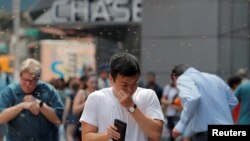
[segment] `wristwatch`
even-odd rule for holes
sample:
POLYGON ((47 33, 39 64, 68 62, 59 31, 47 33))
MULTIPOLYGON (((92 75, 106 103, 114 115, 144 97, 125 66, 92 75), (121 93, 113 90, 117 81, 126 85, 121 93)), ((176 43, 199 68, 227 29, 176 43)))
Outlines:
POLYGON ((135 111, 137 107, 137 105, 135 103, 133 106, 128 108, 128 111, 131 113, 135 112, 135 111))
POLYGON ((42 107, 44 102, 42 101, 39 102, 39 107, 41 108, 42 107))

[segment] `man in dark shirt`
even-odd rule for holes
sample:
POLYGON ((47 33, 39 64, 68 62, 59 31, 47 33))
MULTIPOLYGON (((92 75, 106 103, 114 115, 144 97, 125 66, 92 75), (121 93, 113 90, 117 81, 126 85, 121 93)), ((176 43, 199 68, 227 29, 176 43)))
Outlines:
POLYGON ((159 101, 161 101, 161 99, 163 92, 162 88, 156 83, 156 77, 154 72, 148 72, 147 75, 147 81, 146 88, 148 88, 154 90, 156 93, 159 101))
POLYGON ((58 141, 58 130, 57 125, 61 124, 61 120, 63 111, 63 105, 57 92, 54 87, 44 82, 39 80, 41 72, 41 66, 39 62, 33 59, 26 59, 22 64, 21 68, 20 77, 20 82, 15 83, 11 84, 4 89, 1 93, 0 98, 0 123, 7 123, 8 126, 7 141, 58 141))

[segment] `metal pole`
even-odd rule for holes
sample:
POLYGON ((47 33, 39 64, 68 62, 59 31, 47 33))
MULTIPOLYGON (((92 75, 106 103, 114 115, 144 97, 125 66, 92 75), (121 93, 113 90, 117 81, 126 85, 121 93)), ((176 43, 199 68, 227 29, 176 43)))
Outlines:
POLYGON ((19 39, 19 35, 20 21, 20 0, 12 0, 12 8, 13 24, 13 33, 14 33, 12 37, 12 45, 10 50, 10 54, 14 56, 15 56, 14 65, 14 79, 17 80, 18 80, 19 76, 19 63, 20 65, 19 60, 20 60, 17 50, 16 52, 17 48, 17 45, 19 44, 17 44, 19 39))
POLYGON ((20 26, 20 0, 12 0, 13 5, 12 6, 13 21, 13 29, 15 34, 18 35, 18 31, 20 26))

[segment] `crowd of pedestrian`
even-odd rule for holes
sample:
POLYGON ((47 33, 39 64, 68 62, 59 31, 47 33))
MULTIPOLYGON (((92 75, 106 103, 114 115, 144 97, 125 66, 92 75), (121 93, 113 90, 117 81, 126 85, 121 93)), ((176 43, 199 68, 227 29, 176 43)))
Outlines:
POLYGON ((206 141, 208 134, 208 124, 215 124, 229 125, 236 124, 250 124, 250 103, 248 99, 250 98, 250 84, 246 70, 242 69, 225 80, 214 74, 200 71, 193 67, 182 64, 179 64, 173 67, 169 77, 172 80, 162 88, 157 82, 157 78, 155 72, 148 72, 146 75, 146 81, 141 84, 141 73, 139 63, 136 57, 128 53, 117 53, 111 57, 109 65, 101 65, 96 72, 89 68, 80 78, 74 77, 69 78, 66 82, 64 78, 57 78, 53 79, 49 82, 45 82, 40 79, 42 69, 39 61, 29 58, 23 61, 20 71, 20 82, 13 82, 12 78, 0 70, 0 86, 1 90, 0 97, 0 141, 4 141, 3 136, 9 141, 70 141, 93 140, 105 140, 118 139, 122 137, 116 126, 114 126, 114 120, 120 120, 126 124, 126 132, 125 137, 127 141, 136 141, 159 140, 168 134, 168 140, 171 141, 179 140, 184 141, 206 141))

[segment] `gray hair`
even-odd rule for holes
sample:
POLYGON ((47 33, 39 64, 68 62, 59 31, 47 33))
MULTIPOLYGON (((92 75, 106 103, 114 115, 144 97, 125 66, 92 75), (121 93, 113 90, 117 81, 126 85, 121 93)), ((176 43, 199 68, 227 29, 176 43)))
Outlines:
POLYGON ((177 64, 179 65, 175 65, 173 69, 172 68, 171 77, 173 75, 177 77, 178 77, 184 73, 188 68, 188 65, 184 64, 177 64))
POLYGON ((28 72, 34 75, 39 78, 41 74, 41 66, 40 62, 39 62, 36 60, 32 58, 28 58, 22 62, 21 69, 21 73, 24 72, 28 72))

